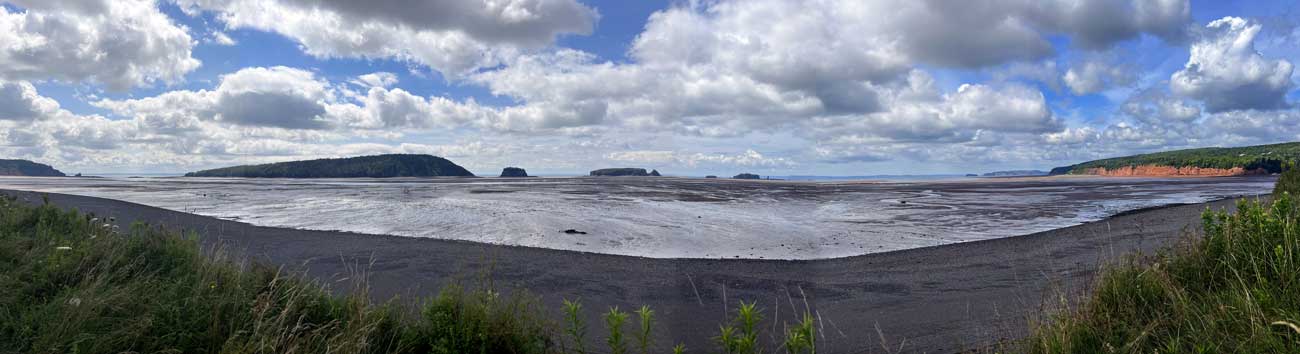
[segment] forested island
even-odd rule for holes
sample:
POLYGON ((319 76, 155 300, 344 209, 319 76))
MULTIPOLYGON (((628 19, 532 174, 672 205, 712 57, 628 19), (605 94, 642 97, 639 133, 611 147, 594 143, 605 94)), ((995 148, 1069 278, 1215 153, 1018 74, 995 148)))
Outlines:
POLYGON ((187 173, 185 177, 240 177, 263 178, 345 178, 366 177, 373 178, 396 177, 438 177, 442 176, 473 177, 471 172, 448 160, 437 156, 418 154, 389 154, 381 155, 284 162, 255 165, 247 165, 213 169, 187 173))
POLYGON ((1300 160, 1300 142, 1228 148, 1213 147, 1170 151, 1090 161, 1069 166, 1058 167, 1051 170, 1050 175, 1066 175, 1139 176, 1227 176, 1269 174, 1282 172, 1284 164, 1300 160))
POLYGON ((30 176, 53 177, 63 177, 67 175, 49 165, 34 162, 29 160, 11 159, 0 159, 0 176, 30 176))

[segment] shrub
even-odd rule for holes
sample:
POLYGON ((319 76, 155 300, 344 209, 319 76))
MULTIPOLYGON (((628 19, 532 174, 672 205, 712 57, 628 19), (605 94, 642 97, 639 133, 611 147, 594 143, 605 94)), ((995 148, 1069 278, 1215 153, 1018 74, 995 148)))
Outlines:
POLYGON ((1059 353, 1127 352, 1272 353, 1300 351, 1300 332, 1295 326, 1300 320, 1300 268, 1300 213, 1290 195, 1283 195, 1272 202, 1240 201, 1234 214, 1206 210, 1203 216, 1202 238, 1191 240, 1188 245, 1167 251, 1146 262, 1135 259, 1109 268, 1100 277, 1096 288, 1086 303, 1077 309, 1059 314, 1050 322, 1040 327, 1026 343, 1028 352, 1059 353))
POLYGON ((1300 169, 1293 165, 1287 168, 1280 176, 1275 185, 1275 188, 1273 192, 1274 198, 1284 193, 1288 193, 1293 197, 1300 196, 1300 169))

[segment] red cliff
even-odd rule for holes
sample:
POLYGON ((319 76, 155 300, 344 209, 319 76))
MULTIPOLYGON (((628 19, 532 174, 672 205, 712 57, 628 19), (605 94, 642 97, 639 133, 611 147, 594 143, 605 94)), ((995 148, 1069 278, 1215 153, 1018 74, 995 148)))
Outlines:
POLYGON ((1188 166, 1181 167, 1150 165, 1140 165, 1115 169, 1097 168, 1089 168, 1084 170, 1083 174, 1088 175, 1128 177, 1189 176, 1234 176, 1268 174, 1267 170, 1261 168, 1250 170, 1240 167, 1236 167, 1228 169, 1214 168, 1204 168, 1188 166))

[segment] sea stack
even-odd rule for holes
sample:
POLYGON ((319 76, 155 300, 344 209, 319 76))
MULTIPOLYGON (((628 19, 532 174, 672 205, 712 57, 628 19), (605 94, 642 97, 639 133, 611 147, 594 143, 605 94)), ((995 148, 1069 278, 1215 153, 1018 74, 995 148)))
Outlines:
POLYGON ((656 170, 651 170, 651 173, 650 171, 649 176, 653 176, 657 177, 662 175, 656 170))
POLYGON ((530 177, 527 173, 523 168, 515 167, 506 167, 501 171, 500 177, 530 177))

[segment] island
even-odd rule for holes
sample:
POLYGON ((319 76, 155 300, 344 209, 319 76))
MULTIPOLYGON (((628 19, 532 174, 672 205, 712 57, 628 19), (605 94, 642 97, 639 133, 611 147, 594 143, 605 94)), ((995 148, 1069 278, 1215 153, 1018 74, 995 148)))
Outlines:
POLYGON ((1140 176, 1235 176, 1280 173, 1286 163, 1294 162, 1300 159, 1300 142, 1227 148, 1215 147, 1178 150, 1096 160, 1055 168, 1050 171, 1050 175, 1140 176))
POLYGON ((29 160, 11 159, 0 159, 0 176, 25 176, 48 177, 65 177, 65 174, 49 165, 34 162, 29 160))
POLYGON ((750 179, 754 180, 761 179, 761 176, 757 175, 758 174, 746 173, 742 173, 737 175, 736 175, 732 178, 735 179, 750 179))
POLYGON ((344 158, 335 158, 228 167, 187 173, 185 177, 236 177, 259 178, 353 178, 364 177, 375 178, 398 177, 474 177, 472 173, 460 166, 446 159, 437 156, 418 154, 387 154, 344 158))
POLYGON ((996 171, 982 174, 983 177, 1019 177, 1042 176, 1050 175, 1048 171, 1034 170, 1010 170, 1008 171, 996 171))
POLYGON ((508 177, 512 178, 517 177, 531 177, 527 173, 525 169, 517 167, 506 167, 501 171, 500 177, 508 177))
POLYGON ((601 169, 590 171, 590 176, 612 177, 613 176, 652 176, 645 168, 604 168, 606 169, 601 169))
POLYGON ((655 170, 651 170, 651 171, 649 174, 649 176, 653 176, 657 177, 662 176, 657 170, 656 168, 655 170))

